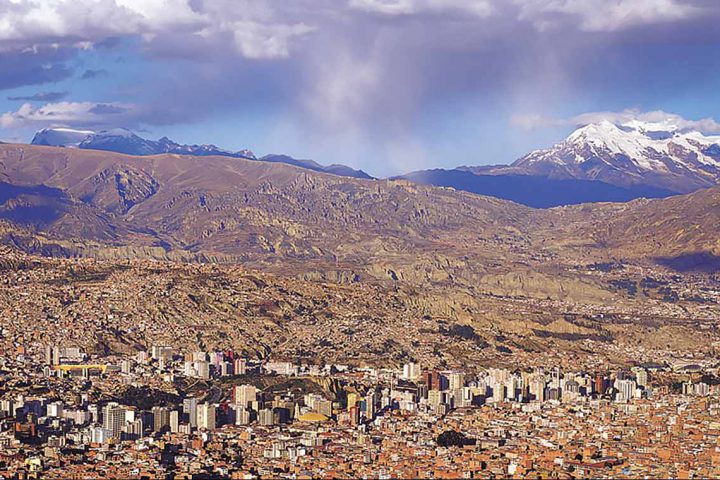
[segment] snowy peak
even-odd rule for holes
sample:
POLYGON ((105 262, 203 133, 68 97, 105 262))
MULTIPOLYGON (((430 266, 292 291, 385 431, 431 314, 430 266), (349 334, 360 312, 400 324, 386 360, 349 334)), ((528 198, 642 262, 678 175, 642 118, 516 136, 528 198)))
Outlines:
POLYGON ((114 128, 116 129, 105 130, 91 135, 81 142, 79 147, 84 149, 105 150, 134 155, 151 155, 157 153, 155 142, 143 139, 129 130, 122 128, 114 128))
MULTIPOLYGON (((31 143, 35 145, 40 145, 109 151, 139 156, 163 154, 171 154, 197 156, 222 156, 254 160, 258 160, 251 150, 246 149, 235 151, 223 149, 211 144, 193 145, 180 144, 166 137, 155 140, 146 139, 125 128, 113 128, 97 132, 89 130, 78 130, 66 128, 49 128, 38 131, 35 135, 31 143)), ((265 161, 283 163, 321 172, 342 176, 371 179, 372 177, 361 170, 356 170, 343 165, 321 165, 311 160, 300 160, 284 155, 267 155, 260 160, 265 161)))
POLYGON ((590 180, 599 180, 622 186, 643 185, 665 188, 679 192, 686 192, 720 183, 720 136, 706 136, 699 132, 683 129, 671 122, 643 122, 634 120, 619 124, 607 121, 590 124, 577 129, 561 142, 548 149, 534 151, 516 161, 511 168, 526 174, 539 175, 554 178, 570 178, 590 180))
POLYGON ((133 155, 152 155, 166 153, 182 154, 198 156, 215 155, 254 159, 256 158, 251 151, 246 149, 235 152, 219 148, 214 145, 187 145, 179 144, 165 137, 156 141, 143 138, 126 128, 113 128, 97 132, 90 130, 81 130, 66 128, 48 128, 37 131, 31 143, 35 145, 41 145, 111 151, 133 155))
POLYGON ((31 143, 35 145, 71 147, 76 147, 89 136, 94 134, 94 132, 90 130, 81 130, 66 128, 45 128, 38 131, 34 136, 31 143))

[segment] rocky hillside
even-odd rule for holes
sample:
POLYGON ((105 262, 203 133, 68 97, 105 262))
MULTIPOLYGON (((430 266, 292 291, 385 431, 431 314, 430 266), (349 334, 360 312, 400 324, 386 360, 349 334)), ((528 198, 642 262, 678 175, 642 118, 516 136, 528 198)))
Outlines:
POLYGON ((3 144, 0 148, 0 218, 29 233, 12 235, 12 242, 27 251, 52 255, 238 262, 283 273, 342 282, 373 279, 394 282, 476 285, 487 275, 526 271, 554 274, 554 267, 618 257, 654 262, 659 257, 718 253, 715 241, 717 190, 700 191, 691 195, 651 201, 640 200, 624 204, 595 204, 538 211, 507 201, 402 181, 357 179, 324 174, 282 164, 224 157, 169 155, 138 157, 105 152, 3 144))
POLYGON ((583 348, 604 352, 611 361, 622 361, 616 345, 662 342, 664 348, 703 348, 701 340, 690 335, 699 320, 709 325, 717 302, 718 240, 720 188, 665 199, 584 205, 538 210, 498 199, 402 181, 356 179, 314 172, 284 164, 224 157, 167 155, 143 157, 96 151, 2 144, 0 156, 0 281, 13 288, 0 289, 0 311, 10 322, 1 339, 11 345, 26 340, 40 345, 40 338, 23 339, 30 322, 45 322, 41 331, 59 335, 58 342, 111 351, 145 348, 149 342, 169 342, 185 349, 231 346, 253 354, 306 359, 321 351, 324 359, 360 363, 400 363, 414 357, 426 365, 451 366, 461 362, 516 362, 540 351, 561 361, 583 362, 583 348))

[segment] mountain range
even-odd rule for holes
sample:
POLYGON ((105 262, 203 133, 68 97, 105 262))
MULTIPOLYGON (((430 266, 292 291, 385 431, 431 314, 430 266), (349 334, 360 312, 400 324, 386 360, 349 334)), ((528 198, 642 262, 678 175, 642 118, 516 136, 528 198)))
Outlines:
MULTIPOLYGON (((509 165, 463 166, 452 169, 421 170, 394 177, 421 184, 446 187, 509 200, 536 208, 543 208, 592 202, 624 202, 638 198, 662 198, 715 185, 720 181, 720 136, 708 136, 668 123, 655 123, 632 121, 619 124, 603 121, 584 126, 571 133, 566 139, 547 149, 533 151, 509 165)), ((38 131, 31 144, 90 150, 101 150, 141 156, 165 154, 200 156, 220 156, 286 164, 313 171, 354 178, 371 179, 364 171, 337 164, 325 166, 311 160, 301 160, 285 155, 270 154, 257 159, 250 150, 230 151, 211 145, 182 145, 164 137, 156 141, 143 138, 126 129, 112 129, 98 132, 63 128, 51 128, 38 131)))
POLYGON ((97 132, 90 130, 80 130, 61 127, 40 129, 34 136, 30 144, 36 145, 108 151, 133 155, 146 155, 171 154, 201 156, 222 156, 283 163, 298 166, 312 170, 346 176, 361 178, 372 178, 365 172, 341 165, 335 165, 323 166, 311 160, 299 160, 286 155, 267 155, 259 159, 249 150, 232 151, 220 148, 212 144, 194 145, 179 144, 166 137, 162 137, 158 140, 149 140, 141 137, 126 128, 116 128, 97 132))
MULTIPOLYGON (((567 259, 619 256, 649 260, 691 253, 720 254, 720 248, 712 228, 697 229, 696 225, 720 225, 719 187, 667 199, 581 205, 539 210, 496 198, 397 180, 360 179, 317 172, 286 164, 220 156, 160 155, 138 156, 90 150, 7 144, 0 146, 0 218, 28 232, 26 248, 72 256, 91 254, 125 256, 131 249, 149 256, 240 261, 291 269, 293 263, 301 264, 304 270, 333 271, 382 277, 403 276, 433 277, 440 270, 451 270, 455 279, 500 260, 526 262, 544 252, 567 259), (636 242, 636 238, 654 238, 660 243, 636 242)), ((20 244, 20 234, 13 237, 20 244)))
POLYGON ((718 184, 720 180, 720 136, 706 136, 699 132, 684 130, 675 125, 633 121, 620 124, 603 121, 579 128, 562 141, 550 148, 531 152, 509 165, 487 166, 465 166, 450 170, 438 169, 412 172, 399 177, 425 184, 449 187, 481 194, 491 195, 542 208, 562 205, 602 201, 625 201, 641 197, 655 198, 690 192, 718 184))
MULTIPOLYGON (((648 334, 646 315, 650 301, 655 313, 693 307, 691 300, 679 305, 663 298, 679 298, 696 277, 720 280, 720 186, 662 199, 638 199, 623 203, 595 203, 539 209, 496 198, 401 180, 351 178, 282 163, 230 157, 168 154, 130 155, 106 151, 3 143, 0 147, 0 243, 22 256, 1 254, 0 268, 38 269, 34 256, 48 256, 70 284, 57 283, 52 269, 35 294, 60 297, 76 286, 97 293, 97 283, 138 297, 138 315, 156 319, 159 326, 209 324, 208 331, 248 329, 270 349, 295 356, 329 347, 328 358, 376 358, 406 351, 442 362, 433 345, 443 345, 453 324, 471 325, 481 342, 452 340, 448 358, 480 360, 526 349, 574 354, 579 344, 558 345, 564 339, 602 338, 632 344, 652 338, 664 345, 694 336, 682 325, 648 334), (236 284, 229 279, 240 269, 254 279, 242 283, 260 303, 253 318, 238 317, 236 284), (120 284, 118 274, 96 279, 103 272, 127 272, 120 284), (607 316, 587 317, 589 306, 607 316), (266 274, 282 279, 274 290, 266 274), (158 288, 172 292, 172 300, 156 293, 158 288), (195 304, 199 290, 210 303, 195 304), (637 312, 639 320, 627 323, 628 312, 637 312), (324 308, 343 303, 342 312, 324 308), (141 261, 141 270, 123 271, 141 261), (431 347, 413 339, 431 339, 431 347), (672 278, 676 286, 658 283, 672 278)), ((104 332, 89 333, 88 342, 96 345, 104 332)), ((714 304, 697 304, 709 311, 714 304)))

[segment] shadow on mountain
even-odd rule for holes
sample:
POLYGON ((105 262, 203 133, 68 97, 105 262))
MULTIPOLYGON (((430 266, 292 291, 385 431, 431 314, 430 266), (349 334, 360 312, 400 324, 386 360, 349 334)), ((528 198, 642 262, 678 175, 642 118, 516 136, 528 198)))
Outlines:
POLYGON ((696 253, 689 253, 674 257, 665 257, 657 258, 656 261, 660 264, 676 271, 685 273, 692 272, 696 272, 711 273, 720 271, 720 256, 707 252, 698 252, 696 253))
POLYGON ((37 226, 51 224, 67 211, 67 196, 59 189, 42 185, 30 186, 21 186, 0 182, 0 219, 7 220, 19 225, 30 226, 37 226))
POLYGON ((567 179, 552 179, 538 176, 520 175, 479 175, 466 171, 436 169, 411 173, 400 177, 420 184, 449 187, 477 194, 491 196, 508 200, 535 208, 543 208, 592 202, 625 202, 638 198, 662 198, 676 194, 668 190, 645 186, 638 186, 625 188, 598 181, 567 179))

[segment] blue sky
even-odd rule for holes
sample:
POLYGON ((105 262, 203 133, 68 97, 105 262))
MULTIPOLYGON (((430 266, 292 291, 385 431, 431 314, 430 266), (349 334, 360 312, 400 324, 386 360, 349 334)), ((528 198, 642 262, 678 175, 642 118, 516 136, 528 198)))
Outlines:
POLYGON ((383 176, 424 168, 510 162, 533 149, 546 147, 567 135, 577 125, 606 117, 674 114, 710 133, 717 133, 720 99, 720 2, 709 0, 73 0, 0 0, 0 140, 27 142, 38 128, 57 125, 98 129, 122 125, 153 139, 164 135, 184 143, 213 143, 229 149, 249 148, 258 154, 282 153, 327 163, 344 163, 383 176))

